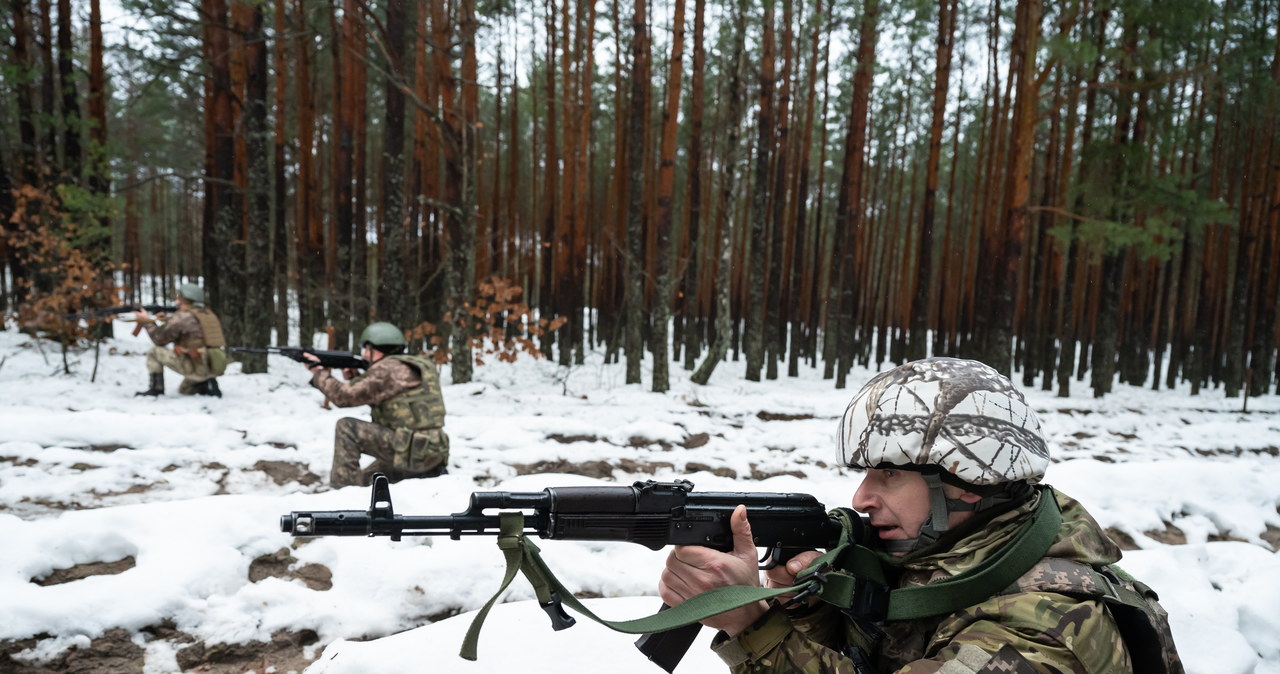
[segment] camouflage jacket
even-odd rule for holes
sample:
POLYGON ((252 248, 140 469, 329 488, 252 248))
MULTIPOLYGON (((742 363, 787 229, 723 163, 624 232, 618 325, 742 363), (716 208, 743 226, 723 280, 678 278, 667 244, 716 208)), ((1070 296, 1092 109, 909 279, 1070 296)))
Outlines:
POLYGON ((322 391, 329 400, 339 407, 371 405, 372 422, 394 429, 405 428, 416 431, 443 427, 445 412, 443 398, 436 368, 428 358, 422 356, 396 355, 380 359, 364 373, 346 382, 336 380, 327 370, 317 370, 310 384, 322 391))
POLYGON ((159 346, 165 346, 172 343, 189 349, 200 348, 204 346, 204 337, 200 321, 193 310, 181 309, 173 314, 162 324, 155 322, 146 323, 145 328, 153 343, 159 346))
MULTIPOLYGON (((1081 599, 1047 589, 1071 585, 1074 580, 1060 576, 1079 566, 1061 560, 1097 567, 1117 561, 1121 552, 1080 504, 1058 492, 1063 521, 1056 539, 1042 560, 1002 594, 965 609, 943 616, 883 623, 874 626, 858 625, 828 604, 804 615, 795 615, 774 607, 752 626, 732 638, 719 634, 712 647, 736 673, 832 673, 893 672, 898 674, 967 673, 981 671, 1038 672, 1046 674, 1101 672, 1131 674, 1133 669, 1121 635, 1109 611, 1098 601, 1081 599), (876 644, 870 633, 884 632, 876 647, 870 648, 870 668, 858 669, 848 655, 850 646, 876 644)), ((1040 497, 999 516, 940 553, 902 560, 898 588, 924 585, 970 570, 1004 545, 1030 517, 1040 497)))

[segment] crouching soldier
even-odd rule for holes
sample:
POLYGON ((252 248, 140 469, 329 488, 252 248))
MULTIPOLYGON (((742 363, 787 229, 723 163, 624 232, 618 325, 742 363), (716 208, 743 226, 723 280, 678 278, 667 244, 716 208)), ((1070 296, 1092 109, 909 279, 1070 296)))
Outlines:
POLYGON ((367 326, 360 336, 361 355, 372 364, 365 373, 359 375, 353 370, 344 370, 345 383, 336 379, 308 353, 306 366, 312 374, 311 384, 338 407, 371 406, 372 423, 352 418, 339 419, 335 428, 335 443, 330 483, 333 488, 366 484, 373 473, 384 472, 392 482, 415 477, 434 477, 446 472, 449 453, 449 439, 443 430, 445 409, 436 366, 428 356, 405 354, 406 338, 400 330, 390 323, 378 322, 367 326), (375 457, 375 462, 362 473, 359 466, 362 453, 375 457))
POLYGON ((225 342, 220 321, 214 312, 205 306, 205 294, 201 287, 193 283, 183 283, 176 296, 178 311, 163 320, 149 314, 144 308, 134 313, 140 328, 145 329, 155 346, 147 351, 147 369, 150 377, 149 388, 135 395, 157 397, 164 394, 164 371, 166 367, 184 376, 178 390, 181 395, 202 395, 222 397, 216 378, 226 369, 225 342), (173 349, 165 348, 172 343, 173 349))

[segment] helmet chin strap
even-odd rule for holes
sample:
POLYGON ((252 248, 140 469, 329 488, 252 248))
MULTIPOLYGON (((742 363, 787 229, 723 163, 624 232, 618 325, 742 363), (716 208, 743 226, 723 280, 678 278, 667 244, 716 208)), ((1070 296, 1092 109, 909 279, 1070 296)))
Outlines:
POLYGON ((976 511, 994 504, 992 498, 985 498, 975 503, 969 503, 962 500, 947 497, 943 489, 943 483, 939 473, 921 473, 929 489, 930 507, 930 515, 922 524, 916 538, 884 541, 884 549, 891 554, 904 554, 913 552, 931 545, 949 529, 948 516, 953 512, 976 511))

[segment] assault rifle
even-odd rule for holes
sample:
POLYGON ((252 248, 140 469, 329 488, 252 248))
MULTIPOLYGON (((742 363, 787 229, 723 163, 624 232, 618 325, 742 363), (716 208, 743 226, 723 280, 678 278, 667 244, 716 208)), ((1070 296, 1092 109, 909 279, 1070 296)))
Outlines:
MULTIPOLYGON (((843 528, 812 495, 796 493, 694 492, 692 483, 684 479, 673 482, 637 481, 631 486, 550 487, 538 492, 474 492, 467 510, 452 515, 410 516, 394 514, 387 478, 380 473, 374 475, 369 510, 295 511, 281 517, 281 530, 298 537, 325 536, 387 536, 396 541, 403 536, 500 536, 504 513, 485 514, 491 510, 523 511, 521 535, 560 540, 633 542, 657 551, 668 545, 700 545, 723 551, 734 549, 729 519, 737 504, 745 505, 756 545, 769 550, 761 559, 761 569, 773 567, 808 549, 835 547, 843 528)), ((702 626, 695 624, 642 636, 635 645, 658 665, 672 672, 702 626)), ((558 593, 551 593, 549 601, 540 603, 557 631, 572 626, 576 621, 565 613, 558 593)))
POLYGON ((304 354, 310 354, 317 357, 319 366, 327 368, 352 369, 367 369, 371 366, 368 361, 350 352, 342 351, 319 350, 307 347, 283 346, 285 347, 270 346, 263 348, 241 347, 229 347, 228 352, 235 352, 269 354, 279 354, 301 363, 311 363, 309 359, 304 358, 304 354))
POLYGON ((67 320, 95 319, 143 310, 153 314, 162 313, 172 313, 177 311, 178 307, 174 305, 145 304, 141 305, 135 304, 96 309, 90 309, 75 313, 63 314, 62 317, 67 320))

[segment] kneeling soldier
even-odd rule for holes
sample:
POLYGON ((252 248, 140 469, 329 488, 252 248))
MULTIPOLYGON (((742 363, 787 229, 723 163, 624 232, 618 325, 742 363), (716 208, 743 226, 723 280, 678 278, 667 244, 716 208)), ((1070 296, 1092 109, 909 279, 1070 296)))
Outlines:
POLYGON ((368 326, 361 334, 362 356, 372 364, 364 374, 357 375, 354 370, 344 370, 345 382, 334 379, 330 369, 316 364, 314 356, 306 355, 309 362, 305 364, 312 373, 311 384, 340 408, 370 404, 372 423, 344 417, 336 423, 334 452, 330 483, 334 488, 366 484, 373 472, 384 472, 392 482, 415 477, 432 477, 446 473, 450 440, 443 430, 445 408, 435 363, 427 356, 403 354, 407 341, 399 329, 389 323, 379 322, 368 326), (359 464, 361 454, 371 455, 377 460, 362 475, 359 464))
POLYGON ((184 376, 178 390, 183 395, 195 394, 222 397, 216 378, 218 370, 212 363, 214 356, 221 356, 225 342, 220 321, 214 312, 205 306, 204 290, 194 283, 183 283, 176 296, 178 310, 166 320, 158 321, 143 308, 135 313, 136 319, 145 330, 155 345, 147 353, 147 367, 150 378, 150 388, 135 395, 157 397, 164 394, 164 371, 166 367, 184 376), (173 343, 173 350, 164 347, 173 343))

